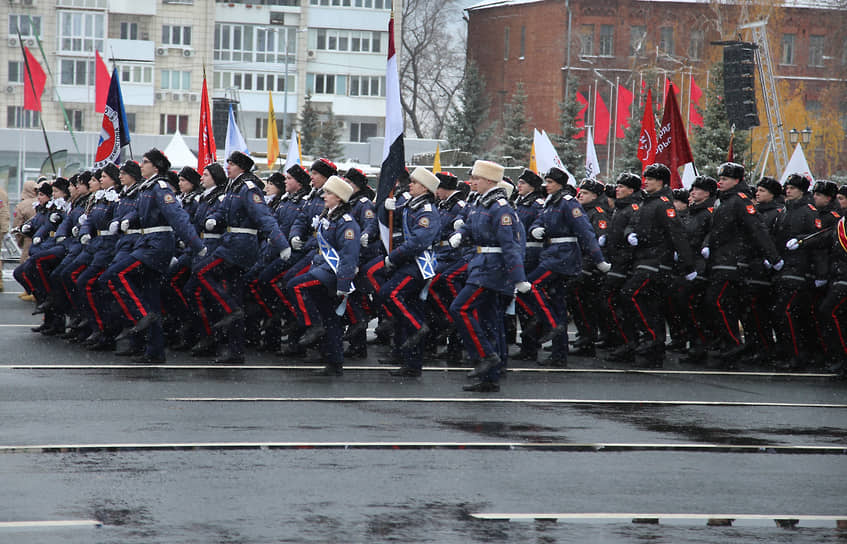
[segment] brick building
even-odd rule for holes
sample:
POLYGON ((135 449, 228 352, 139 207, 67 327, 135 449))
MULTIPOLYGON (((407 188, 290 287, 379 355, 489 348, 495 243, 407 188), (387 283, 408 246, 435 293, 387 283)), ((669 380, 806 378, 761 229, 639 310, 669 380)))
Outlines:
MULTIPOLYGON (((578 91, 592 102, 585 121, 591 124, 595 90, 613 113, 613 90, 618 82, 638 95, 644 81, 661 100, 665 74, 681 88, 680 105, 686 118, 691 79, 705 91, 709 84, 709 68, 721 59, 722 48, 709 43, 715 41, 751 38, 737 27, 741 24, 768 18, 768 34, 777 82, 786 81, 792 86, 803 84, 806 110, 821 112, 820 92, 832 86, 844 88, 847 81, 847 10, 835 0, 787 0, 780 5, 701 0, 486 0, 468 8, 468 57, 478 63, 491 102, 490 119, 500 119, 518 81, 523 83, 529 99, 525 108, 533 126, 554 133, 558 133, 558 103, 565 97, 568 75, 576 78, 578 91)), ((764 103, 759 98, 759 110, 762 126, 758 131, 767 130, 764 103)), ((602 163, 607 154, 606 146, 597 146, 602 163)), ((637 120, 641 116, 637 98, 632 110, 637 120)), ((847 112, 841 109, 842 121, 847 112)))

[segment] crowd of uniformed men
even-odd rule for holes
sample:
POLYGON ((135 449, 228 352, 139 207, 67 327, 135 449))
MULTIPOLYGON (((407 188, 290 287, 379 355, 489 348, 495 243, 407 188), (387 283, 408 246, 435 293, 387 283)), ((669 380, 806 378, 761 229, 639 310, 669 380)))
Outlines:
POLYGON ((637 368, 662 367, 667 350, 684 352, 681 361, 705 368, 728 368, 747 364, 786 370, 830 369, 844 376, 847 359, 847 187, 792 174, 784 185, 767 176, 751 187, 740 164, 724 163, 717 179, 698 176, 689 190, 670 190, 671 171, 661 163, 648 166, 641 176, 625 172, 610 186, 588 178, 574 188, 565 172, 554 167, 542 177, 526 169, 513 184, 499 164, 477 160, 464 182, 448 172, 433 173, 420 167, 402 175, 384 206, 390 228, 381 234, 373 189, 358 168, 341 173, 329 159, 317 159, 308 170, 297 165, 262 180, 253 174, 253 160, 239 151, 199 172, 187 166, 176 174, 163 152, 152 148, 141 159, 39 183, 31 216, 17 231, 32 244, 14 275, 34 299, 45 320, 35 331, 147 363, 165 363, 165 346, 224 363, 243 363, 246 344, 293 359, 319 348, 325 365, 320 375, 341 376, 344 360, 367 356, 367 323, 377 317, 376 342, 389 345, 394 376, 419 377, 424 359, 440 357, 472 366, 466 391, 497 391, 520 328, 518 359, 562 368, 570 355, 601 357, 637 368), (567 330, 571 317, 579 334, 570 348, 567 330))

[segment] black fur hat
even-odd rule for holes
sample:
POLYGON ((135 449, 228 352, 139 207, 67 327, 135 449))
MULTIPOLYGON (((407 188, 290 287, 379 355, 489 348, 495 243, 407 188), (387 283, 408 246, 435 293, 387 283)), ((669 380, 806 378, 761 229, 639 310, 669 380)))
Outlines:
POLYGON ((167 157, 163 152, 156 148, 153 148, 144 153, 143 157, 150 161, 157 170, 160 175, 166 175, 166 173, 172 165, 167 157))
POLYGON ((187 179, 196 189, 200 184, 200 174, 193 168, 189 166, 184 166, 180 171, 178 175, 183 178, 187 179))

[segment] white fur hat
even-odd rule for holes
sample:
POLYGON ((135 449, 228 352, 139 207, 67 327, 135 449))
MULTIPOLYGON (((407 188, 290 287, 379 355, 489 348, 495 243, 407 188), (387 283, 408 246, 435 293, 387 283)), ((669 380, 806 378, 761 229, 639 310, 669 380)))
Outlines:
POLYGON ((472 170, 472 175, 484 178, 491 181, 498 182, 502 180, 504 173, 504 167, 494 162, 481 160, 476 160, 472 170))
POLYGON ((353 189, 351 185, 346 182, 340 177, 334 175, 329 177, 323 186, 323 189, 339 197, 344 203, 348 202, 353 193, 353 189))
POLYGON ((500 181, 497 185, 497 187, 504 189, 507 198, 511 198, 513 192, 515 188, 514 185, 511 184, 505 181, 500 181))
POLYGON ((440 180, 435 175, 425 168, 418 166, 410 175, 411 179, 425 186, 430 192, 435 193, 439 186, 440 180))

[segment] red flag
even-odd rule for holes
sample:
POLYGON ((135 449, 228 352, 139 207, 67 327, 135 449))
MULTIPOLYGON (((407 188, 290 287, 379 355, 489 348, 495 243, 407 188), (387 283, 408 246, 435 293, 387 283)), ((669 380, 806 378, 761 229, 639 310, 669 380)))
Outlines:
POLYGON ((668 88, 672 87, 675 94, 680 94, 680 90, 670 79, 666 77, 665 82, 663 96, 665 103, 667 100, 668 88))
POLYGON ((671 187, 675 189, 682 187, 681 179, 678 172, 679 167, 689 162, 694 162, 687 137, 685 127, 680 114, 675 93, 667 93, 663 116, 658 135, 656 162, 667 165, 671 171, 671 187))
POLYGON ((24 109, 32 111, 42 111, 41 100, 46 81, 46 74, 35 58, 30 52, 28 48, 24 46, 25 64, 28 73, 24 74, 25 81, 24 98, 24 109))
POLYGON ((702 115, 696 110, 695 105, 699 106, 703 93, 692 77, 690 88, 689 125, 693 125, 703 127, 704 125, 704 121, 702 115))
MULTIPOLYGON (((575 118, 575 123, 574 123, 577 128, 584 128, 586 122, 584 121, 588 106, 588 101, 580 92, 576 92, 575 98, 578 103, 582 105, 581 109, 578 113, 575 118)), ((585 135, 585 131, 583 130, 574 135, 574 139, 582 139, 585 135)))
POLYGON ((201 97, 201 103, 198 146, 199 144, 198 157, 198 172, 202 174, 205 167, 209 164, 216 162, 216 146, 214 138, 209 102, 206 79, 204 74, 201 97))
POLYGON ((111 77, 107 65, 100 55, 95 49, 95 71, 96 75, 95 82, 95 92, 96 96, 95 105, 95 112, 104 113, 111 77))
POLYGON ((595 117, 594 140, 594 145, 603 145, 607 143, 608 135, 611 125, 610 113, 598 92, 595 90, 595 117))
POLYGON ((653 111, 652 90, 648 89, 641 126, 641 132, 639 138, 639 143, 637 156, 642 164, 642 171, 649 165, 655 162, 656 152, 656 139, 655 122, 653 116, 653 111))
POLYGON ((624 87, 620 85, 618 87, 618 95, 616 111, 616 138, 624 138, 624 130, 629 127, 630 110, 634 97, 633 93, 624 87))

